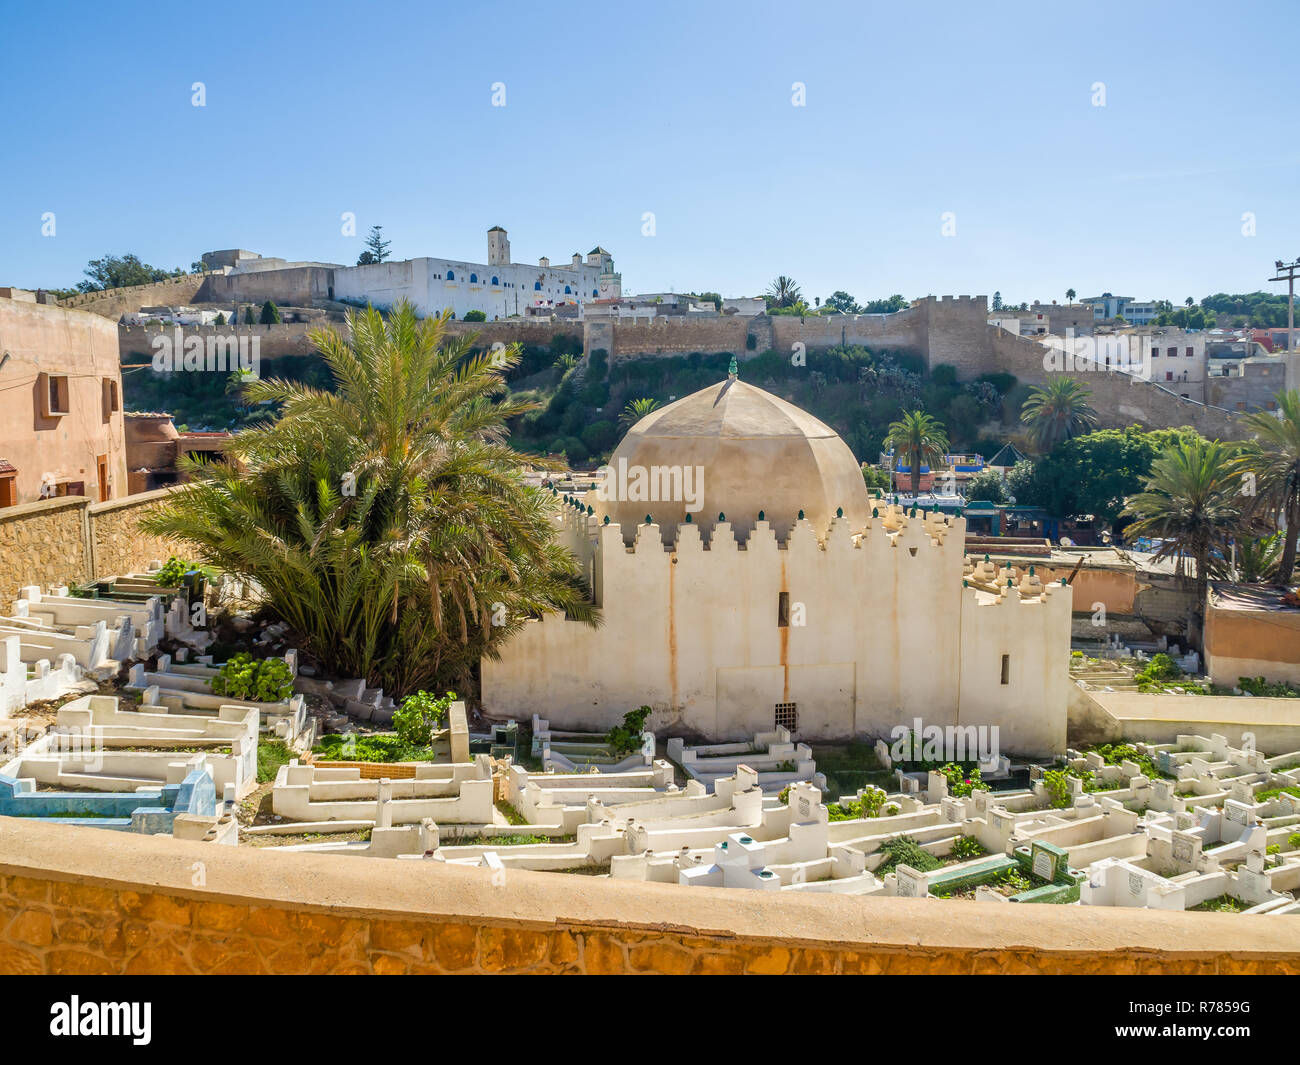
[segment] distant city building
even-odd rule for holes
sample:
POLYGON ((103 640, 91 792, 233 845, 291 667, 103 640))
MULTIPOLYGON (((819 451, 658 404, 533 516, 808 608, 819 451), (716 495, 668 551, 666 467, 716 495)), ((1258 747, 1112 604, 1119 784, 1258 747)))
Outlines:
POLYGON ((1150 323, 1159 313, 1155 301, 1137 301, 1133 297, 1115 296, 1104 292, 1101 296, 1087 297, 1080 300, 1081 304, 1092 305, 1094 319, 1098 321, 1120 317, 1131 324, 1142 325, 1150 323))

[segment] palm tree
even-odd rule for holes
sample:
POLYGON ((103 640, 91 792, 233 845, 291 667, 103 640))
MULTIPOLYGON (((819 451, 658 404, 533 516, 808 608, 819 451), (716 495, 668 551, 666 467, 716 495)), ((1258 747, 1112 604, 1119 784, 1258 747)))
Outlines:
POLYGON ((1256 498, 1272 517, 1285 519, 1285 536, 1276 579, 1280 584, 1290 584, 1295 567, 1300 530, 1300 390, 1291 390, 1277 394, 1278 412, 1257 412, 1246 419, 1258 442, 1246 452, 1245 468, 1256 475, 1256 498))
POLYGON ((637 422, 661 406, 657 399, 646 397, 641 397, 633 400, 626 404, 619 416, 619 424, 625 428, 629 428, 637 422))
POLYGON ((772 303, 779 307, 789 307, 798 302, 802 297, 800 286, 791 278, 781 274, 771 284, 767 294, 772 303))
POLYGON ((941 423, 924 411, 917 410, 910 412, 904 412, 901 419, 890 424, 884 446, 894 451, 895 465, 904 464, 910 466, 911 493, 914 498, 918 493, 922 465, 928 463, 933 466, 946 452, 949 446, 947 436, 941 423))
POLYGON ((347 339, 331 328, 310 334, 335 380, 332 392, 284 380, 254 380, 243 385, 249 401, 277 404, 278 418, 237 434, 228 447, 238 463, 186 462, 193 480, 141 523, 149 532, 187 541, 205 561, 258 587, 267 606, 294 629, 303 647, 339 676, 360 676, 397 694, 432 685, 463 690, 482 656, 495 657, 503 641, 530 617, 552 609, 591 623, 597 620, 570 554, 552 539, 553 496, 524 483, 526 457, 506 446, 506 422, 532 407, 505 397, 504 373, 519 362, 518 348, 473 354, 473 336, 451 338, 445 330, 449 315, 421 320, 404 301, 385 316, 373 308, 347 314, 347 339))
POLYGON ((1059 443, 1090 431, 1097 423, 1097 413, 1086 403, 1092 392, 1069 377, 1051 381, 1046 387, 1035 386, 1022 406, 1021 421, 1026 424, 1028 437, 1032 445, 1043 453, 1049 452, 1059 443))
POLYGON ((1068 288, 1066 292, 1067 303, 1072 303, 1076 296, 1076 291, 1072 288, 1068 288))
POLYGON ((1235 550, 1236 572, 1231 574, 1231 578, 1247 583, 1255 583, 1274 580, 1283 548, 1283 538, 1281 533, 1275 533, 1256 539, 1245 538, 1237 542, 1235 550))
POLYGON ((1201 639, 1212 551, 1225 555, 1228 538, 1242 531, 1241 458, 1235 446, 1199 439, 1172 444, 1154 459, 1150 473, 1143 478, 1144 490, 1128 498, 1122 513, 1135 519, 1125 531, 1126 537, 1149 536, 1164 540, 1154 558, 1177 558, 1179 573, 1185 576, 1185 560, 1191 559, 1195 567, 1194 641, 1201 639))

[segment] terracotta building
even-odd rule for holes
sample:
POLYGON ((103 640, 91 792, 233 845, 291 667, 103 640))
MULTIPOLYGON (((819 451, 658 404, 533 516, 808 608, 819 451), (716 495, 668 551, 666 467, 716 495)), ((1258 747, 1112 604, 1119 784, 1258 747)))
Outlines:
POLYGON ((223 445, 233 436, 228 432, 181 432, 174 426, 172 414, 157 412, 128 412, 125 416, 125 434, 130 493, 134 494, 172 485, 187 479, 178 468, 181 457, 205 457, 221 461, 223 445))
POLYGON ((122 410, 122 395, 116 323, 97 315, 36 302, 35 295, 11 289, 9 298, 0 298, 0 482, 0 506, 12 506, 54 496, 84 495, 98 502, 127 495, 126 455, 122 410))

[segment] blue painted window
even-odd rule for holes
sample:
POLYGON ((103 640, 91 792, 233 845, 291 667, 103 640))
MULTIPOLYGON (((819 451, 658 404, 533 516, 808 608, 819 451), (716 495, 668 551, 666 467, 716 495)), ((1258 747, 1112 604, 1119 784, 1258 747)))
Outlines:
POLYGON ((446 280, 451 281, 455 279, 455 276, 453 271, 449 269, 446 275, 446 280))
POLYGON ((499 286, 499 280, 497 276, 493 276, 491 279, 491 285, 495 286, 499 286))
POLYGON ((565 294, 571 294, 572 291, 570 286, 566 285, 564 289, 565 294))
POLYGON ((471 284, 477 283, 478 279, 476 273, 471 273, 469 280, 471 284))
POLYGON ((534 288, 535 291, 542 291, 542 285, 540 281, 535 283, 534 288))

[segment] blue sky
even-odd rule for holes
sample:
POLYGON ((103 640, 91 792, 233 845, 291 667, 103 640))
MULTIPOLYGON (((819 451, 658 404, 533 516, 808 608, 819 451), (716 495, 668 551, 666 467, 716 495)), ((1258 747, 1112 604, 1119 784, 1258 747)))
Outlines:
POLYGON ((600 243, 612 252, 627 292, 714 289, 729 295, 759 294, 779 272, 795 277, 810 298, 843 288, 859 298, 1001 292, 1006 300, 1063 299, 1065 289, 1170 299, 1266 288, 1274 259, 1300 256, 1299 157, 1292 120, 1300 85, 1295 53, 1300 6, 1290 3, 898 4, 553 4, 449 3, 146 5, 27 5, 7 11, 0 46, 0 284, 72 286, 90 257, 132 251, 155 266, 188 266, 203 250, 236 246, 290 258, 354 263, 367 227, 382 222, 396 258, 433 254, 482 261, 490 225, 508 228, 515 261, 560 260, 600 243), (340 235, 342 212, 356 213, 358 237, 340 235), (206 84, 206 107, 191 106, 193 82, 206 84), (492 83, 506 84, 506 107, 492 107, 492 83), (41 236, 42 213, 55 212, 56 236, 41 236), (806 85, 806 107, 791 106, 793 82, 806 85), (956 236, 941 235, 944 212, 955 215, 956 236), (644 212, 655 214, 655 236, 642 236, 644 212), (1105 107, 1093 106, 1095 82, 1105 83, 1105 107), (1256 237, 1242 236, 1245 213, 1253 213, 1256 237))

